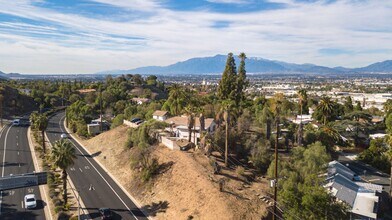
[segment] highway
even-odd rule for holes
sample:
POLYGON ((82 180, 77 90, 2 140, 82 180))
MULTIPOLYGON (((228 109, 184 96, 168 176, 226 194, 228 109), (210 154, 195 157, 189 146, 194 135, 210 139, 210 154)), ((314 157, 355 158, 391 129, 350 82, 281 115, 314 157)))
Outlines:
MULTIPOLYGON (((127 195, 90 155, 74 140, 68 135, 69 139, 76 149, 77 158, 74 165, 68 169, 69 176, 74 184, 75 188, 79 191, 81 199, 85 207, 82 207, 88 214, 82 216, 82 219, 99 219, 100 217, 98 209, 102 207, 107 207, 114 211, 114 219, 147 219, 145 215, 144 215, 127 195)), ((64 113, 59 113, 50 118, 46 132, 50 142, 53 143, 59 139, 61 134, 65 133, 64 122, 64 113)))
MULTIPOLYGON (((18 127, 7 125, 4 128, 0 134, 0 144, 1 176, 7 176, 13 174, 29 173, 34 171, 34 166, 30 149, 27 137, 27 127, 18 127)), ((45 202, 40 198, 39 186, 24 188, 4 191, 0 193, 0 202, 1 210, 0 219, 26 220, 33 219, 45 219, 44 206, 45 202), (30 193, 34 193, 37 200, 37 208, 30 210, 26 209, 24 205, 24 196, 30 193)))

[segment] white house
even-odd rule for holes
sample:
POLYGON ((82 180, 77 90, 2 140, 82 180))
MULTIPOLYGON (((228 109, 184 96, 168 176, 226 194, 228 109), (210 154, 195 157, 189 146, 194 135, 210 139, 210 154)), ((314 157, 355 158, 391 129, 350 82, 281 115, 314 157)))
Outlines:
MULTIPOLYGON (((171 132, 175 133, 175 136, 181 139, 188 139, 189 135, 189 130, 187 124, 188 124, 188 120, 187 116, 174 116, 176 117, 172 117, 165 120, 166 123, 170 124, 170 128, 165 129, 171 132)), ((192 130, 191 138, 191 142, 197 144, 200 139, 200 121, 199 117, 195 117, 195 125, 193 129, 192 130)), ((204 131, 208 133, 212 133, 214 132, 216 128, 216 124, 213 118, 207 118, 203 121, 205 121, 204 131)))
POLYGON ((297 115, 297 117, 291 121, 296 124, 300 124, 302 121, 302 124, 307 124, 313 121, 312 116, 313 115, 297 115))
POLYGON ((161 121, 165 121, 166 120, 168 116, 168 112, 166 111, 162 111, 158 110, 154 112, 153 115, 153 119, 161 121))

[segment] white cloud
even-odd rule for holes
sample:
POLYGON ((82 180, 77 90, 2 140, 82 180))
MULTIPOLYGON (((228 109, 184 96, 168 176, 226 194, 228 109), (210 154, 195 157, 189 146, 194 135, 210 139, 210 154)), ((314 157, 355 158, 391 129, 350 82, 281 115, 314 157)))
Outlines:
POLYGON ((166 9, 161 6, 162 1, 94 0, 103 3, 132 10, 145 11, 149 16, 118 22, 73 14, 67 14, 34 6, 28 0, 8 1, 1 1, 0 13, 8 14, 44 22, 46 24, 27 24, 19 22, 0 22, 0 70, 8 72, 46 73, 65 72, 86 73, 110 69, 124 69, 150 65, 165 65, 196 56, 207 56, 231 52, 237 53, 244 51, 250 56, 261 56, 265 58, 300 63, 312 63, 330 66, 362 66, 374 62, 391 58, 392 42, 392 3, 385 1, 339 1, 327 4, 323 1, 312 3, 299 3, 283 9, 235 14, 225 14, 208 11, 174 11, 166 9), (325 56, 318 53, 322 48, 336 48, 353 51, 351 55, 325 56), (218 21, 224 21, 230 23, 228 27, 217 29, 211 27, 218 21), (55 36, 51 38, 35 36, 40 33, 55 36), (370 55, 365 51, 380 51, 370 55))
POLYGON ((205 0, 205 1, 213 3, 217 3, 230 4, 240 4, 249 3, 248 1, 244 0, 205 0))

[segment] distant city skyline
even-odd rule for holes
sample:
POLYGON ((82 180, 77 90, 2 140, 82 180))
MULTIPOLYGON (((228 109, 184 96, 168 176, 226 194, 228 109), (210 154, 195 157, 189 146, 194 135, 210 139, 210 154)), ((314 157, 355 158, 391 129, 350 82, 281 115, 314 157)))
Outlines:
POLYGON ((194 0, 190 1, 172 0, 68 0, 64 1, 52 0, 0 0, 0 71, 7 72, 36 73, 89 73, 117 69, 129 69, 151 65, 164 66, 196 57, 205 57, 220 54, 245 52, 250 57, 258 57, 295 63, 311 63, 331 67, 341 66, 348 67, 361 67, 376 62, 392 59, 392 1, 374 0, 370 1, 346 0, 339 1, 333 0, 194 0))

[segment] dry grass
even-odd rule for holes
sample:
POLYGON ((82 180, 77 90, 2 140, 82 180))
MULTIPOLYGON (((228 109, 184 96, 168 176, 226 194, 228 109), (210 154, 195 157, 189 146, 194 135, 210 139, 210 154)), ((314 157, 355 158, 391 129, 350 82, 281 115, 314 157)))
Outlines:
MULTIPOLYGON (((224 169, 221 175, 214 175, 208 158, 203 155, 199 152, 192 152, 173 151, 163 146, 154 146, 153 156, 158 158, 161 168, 158 175, 152 180, 146 184, 142 184, 137 179, 136 171, 130 170, 129 157, 131 150, 124 149, 124 145, 126 141, 127 127, 121 126, 90 139, 81 141, 88 149, 121 183, 143 206, 144 210, 148 211, 150 215, 158 219, 186 219, 190 217, 194 219, 260 219, 266 211, 266 205, 257 197, 266 191, 266 182, 258 180, 249 184, 237 175, 235 169, 224 169), (219 191, 218 182, 221 178, 225 178, 225 185, 223 193, 219 191)), ((242 176, 250 175, 246 170, 242 176)))

